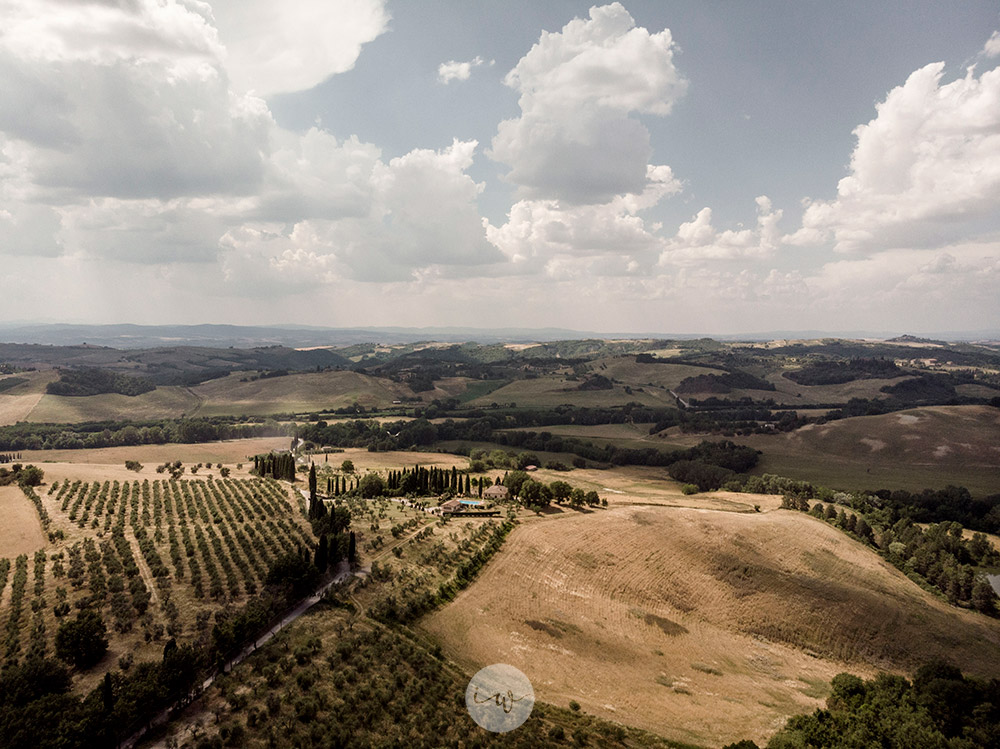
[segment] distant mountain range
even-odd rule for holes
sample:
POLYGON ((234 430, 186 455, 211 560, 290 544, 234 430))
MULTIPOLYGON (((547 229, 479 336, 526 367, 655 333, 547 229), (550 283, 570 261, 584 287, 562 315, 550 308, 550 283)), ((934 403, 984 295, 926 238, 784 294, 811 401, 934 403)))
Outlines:
MULTIPOLYGON (((898 332, 830 331, 775 331, 747 334, 635 333, 602 333, 555 328, 379 327, 341 328, 295 325, 249 326, 218 324, 186 325, 148 325, 28 324, 0 324, 0 342, 66 346, 85 344, 127 349, 173 346, 231 347, 246 348, 274 345, 296 348, 332 346, 337 347, 363 343, 408 344, 422 341, 496 343, 524 343, 587 339, 670 339, 683 340, 709 337, 721 341, 762 341, 782 339, 848 338, 891 339, 915 341, 927 340, 907 334, 900 336, 898 332)), ((947 332, 934 334, 935 339, 943 341, 1000 341, 1000 330, 947 332)))

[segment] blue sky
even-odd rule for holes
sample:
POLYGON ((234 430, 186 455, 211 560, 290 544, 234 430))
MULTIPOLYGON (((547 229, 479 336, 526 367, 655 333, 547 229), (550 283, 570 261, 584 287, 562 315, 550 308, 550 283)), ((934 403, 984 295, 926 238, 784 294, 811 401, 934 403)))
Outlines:
POLYGON ((365 0, 267 2, 0 0, 0 263, 0 314, 3 318, 92 322, 565 327, 598 331, 731 333, 797 329, 933 332, 1000 328, 1000 12, 994 2, 619 2, 388 2, 365 0))

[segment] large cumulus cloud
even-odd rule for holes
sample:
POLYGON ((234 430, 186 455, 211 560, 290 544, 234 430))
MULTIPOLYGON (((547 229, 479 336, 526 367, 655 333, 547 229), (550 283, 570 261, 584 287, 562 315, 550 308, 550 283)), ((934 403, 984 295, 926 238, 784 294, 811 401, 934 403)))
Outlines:
POLYGON ((849 174, 838 182, 836 199, 811 202, 805 210, 801 230, 788 239, 792 244, 807 244, 833 240, 835 251, 848 253, 869 252, 898 247, 937 247, 985 228, 999 229, 996 207, 1000 202, 1000 67, 977 74, 971 66, 964 77, 943 84, 944 63, 937 62, 918 69, 876 106, 878 116, 854 130, 857 140, 850 162, 849 174))
POLYGON ((654 34, 638 26, 620 2, 605 6, 591 8, 589 18, 572 20, 558 33, 546 33, 505 77, 505 83, 519 92, 520 117, 502 122, 492 143, 491 157, 511 167, 506 179, 518 185, 523 198, 563 200, 572 203, 604 203, 621 194, 640 194, 644 191, 651 152, 649 132, 632 113, 668 115, 676 99, 683 94, 686 84, 673 63, 674 45, 669 28, 654 34))

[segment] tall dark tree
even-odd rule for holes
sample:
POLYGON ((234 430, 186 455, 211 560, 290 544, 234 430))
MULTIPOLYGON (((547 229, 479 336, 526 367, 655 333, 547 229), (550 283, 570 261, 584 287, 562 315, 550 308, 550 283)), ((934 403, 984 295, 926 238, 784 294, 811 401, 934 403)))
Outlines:
POLYGON ((101 660, 107 650, 108 643, 106 626, 98 613, 92 610, 83 610, 75 620, 64 622, 57 631, 55 641, 56 653, 61 659, 74 665, 81 670, 89 668, 101 660))
POLYGON ((314 564, 321 574, 325 573, 328 567, 328 537, 324 534, 319 537, 316 548, 314 558, 314 564))

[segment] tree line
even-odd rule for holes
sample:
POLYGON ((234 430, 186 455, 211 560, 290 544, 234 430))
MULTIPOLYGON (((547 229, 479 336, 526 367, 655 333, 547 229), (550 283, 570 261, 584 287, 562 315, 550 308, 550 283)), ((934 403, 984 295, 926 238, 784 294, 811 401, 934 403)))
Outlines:
POLYGON ((174 443, 197 443, 224 440, 288 435, 290 429, 272 420, 256 423, 230 417, 171 419, 129 423, 115 422, 92 422, 76 424, 37 424, 24 422, 0 427, 0 450, 9 451, 52 449, 80 449, 174 443))
MULTIPOLYGON (((918 669, 911 680, 898 675, 883 673, 867 681, 848 673, 840 673, 831 682, 832 690, 824 708, 817 709, 812 714, 794 716, 766 745, 767 749, 833 749, 839 747, 905 747, 909 749, 925 749, 997 747, 1000 734, 1000 680, 985 681, 964 676, 959 668, 942 662, 932 662, 918 669)), ((744 740, 727 745, 724 749, 760 749, 754 741, 744 740)))

